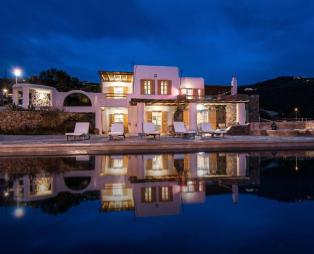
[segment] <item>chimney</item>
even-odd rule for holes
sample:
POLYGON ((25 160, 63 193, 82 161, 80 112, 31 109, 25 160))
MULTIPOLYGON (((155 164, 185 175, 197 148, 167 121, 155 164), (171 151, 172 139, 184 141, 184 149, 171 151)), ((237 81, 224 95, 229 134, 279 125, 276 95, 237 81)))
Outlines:
POLYGON ((232 77, 231 84, 231 95, 237 95, 237 89, 238 91, 237 86, 237 78, 235 75, 232 77))

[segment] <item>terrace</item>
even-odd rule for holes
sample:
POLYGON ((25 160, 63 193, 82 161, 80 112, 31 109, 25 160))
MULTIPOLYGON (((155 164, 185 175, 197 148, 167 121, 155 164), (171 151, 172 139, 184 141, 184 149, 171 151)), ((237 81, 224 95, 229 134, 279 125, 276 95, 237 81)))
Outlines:
POLYGON ((2 156, 16 154, 14 155, 35 154, 41 155, 64 154, 99 154, 103 153, 114 154, 129 153, 150 152, 150 153, 158 151, 163 152, 170 152, 172 151, 181 152, 206 150, 211 151, 240 151, 249 150, 253 151, 260 150, 265 150, 269 151, 274 150, 309 149, 314 149, 314 137, 301 137, 303 136, 291 137, 249 136, 227 136, 224 138, 215 138, 199 139, 198 137, 194 140, 174 137, 170 136, 162 136, 160 140, 142 139, 138 137, 129 137, 125 140, 114 141, 110 141, 107 137, 92 135, 90 140, 75 142, 67 142, 63 135, 46 135, 26 136, 20 135, 16 136, 6 135, 0 135, 0 152, 2 156))

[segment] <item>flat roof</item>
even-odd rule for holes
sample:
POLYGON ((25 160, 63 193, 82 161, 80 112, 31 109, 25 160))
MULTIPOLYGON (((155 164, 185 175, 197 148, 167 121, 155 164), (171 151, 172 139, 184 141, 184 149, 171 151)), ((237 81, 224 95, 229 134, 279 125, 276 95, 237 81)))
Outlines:
POLYGON ((100 74, 101 81, 114 82, 132 82, 133 80, 133 72, 129 72, 113 71, 99 71, 99 76, 100 74))

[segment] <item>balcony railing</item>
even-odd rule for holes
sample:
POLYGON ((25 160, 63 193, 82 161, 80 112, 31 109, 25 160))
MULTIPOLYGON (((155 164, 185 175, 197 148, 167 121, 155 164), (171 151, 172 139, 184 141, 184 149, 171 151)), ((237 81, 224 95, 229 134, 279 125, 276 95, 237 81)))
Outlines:
POLYGON ((122 99, 126 98, 128 94, 126 93, 104 93, 104 94, 106 98, 115 99, 122 99))
POLYGON ((192 95, 180 94, 182 95, 178 95, 177 98, 179 100, 196 100, 203 99, 206 97, 202 95, 192 95))

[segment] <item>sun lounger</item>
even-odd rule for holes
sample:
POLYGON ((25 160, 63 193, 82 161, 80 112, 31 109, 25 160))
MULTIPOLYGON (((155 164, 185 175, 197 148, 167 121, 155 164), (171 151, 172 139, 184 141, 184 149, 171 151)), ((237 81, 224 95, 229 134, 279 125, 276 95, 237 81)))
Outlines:
POLYGON ((195 137, 196 133, 196 131, 192 130, 187 130, 183 122, 175 122, 173 123, 175 135, 179 136, 188 137, 195 137))
POLYGON ((114 123, 111 125, 110 132, 107 134, 109 135, 109 139, 113 139, 115 137, 123 137, 125 140, 125 136, 123 123, 114 123))
POLYGON ((148 136, 153 136, 155 140, 156 138, 157 135, 160 139, 160 133, 157 129, 156 131, 156 127, 153 123, 147 122, 149 123, 143 123, 143 135, 148 136))
POLYGON ((69 139, 69 137, 73 137, 73 140, 76 140, 77 136, 80 140, 81 138, 85 139, 89 139, 90 138, 89 131, 89 122, 77 122, 75 126, 74 132, 72 133, 65 133, 68 141, 69 139))
POLYGON ((218 135, 222 137, 224 137, 231 128, 231 126, 230 126, 225 129, 219 129, 215 130, 214 135, 218 136, 216 135, 218 135))
POLYGON ((213 126, 209 123, 202 123, 200 124, 200 128, 199 132, 202 137, 204 136, 202 135, 210 134, 212 136, 216 135, 215 134, 215 130, 211 127, 213 126))

